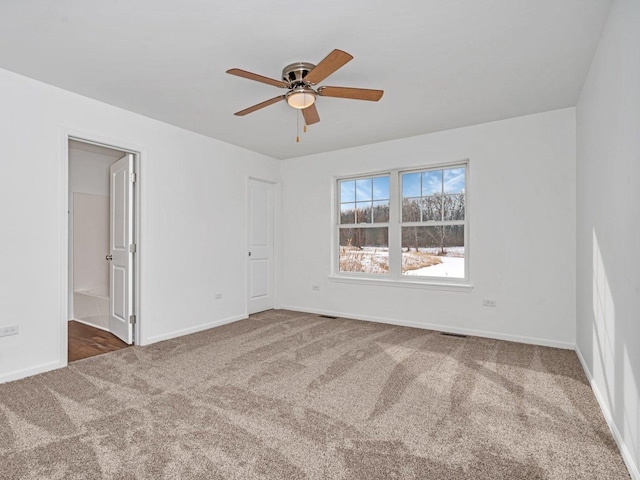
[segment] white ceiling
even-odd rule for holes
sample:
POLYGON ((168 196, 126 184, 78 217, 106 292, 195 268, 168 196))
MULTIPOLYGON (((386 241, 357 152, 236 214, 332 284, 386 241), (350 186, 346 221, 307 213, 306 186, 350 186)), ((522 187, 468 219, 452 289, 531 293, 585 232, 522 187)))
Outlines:
POLYGON ((193 131, 278 158, 288 158, 437 131, 575 105, 612 0, 326 0, 319 2, 240 0, 227 2, 204 0, 3 0, 0 4, 0 67, 193 131), (316 102, 321 120, 296 142, 296 111, 282 102, 241 118, 232 113, 282 93, 282 89, 225 74, 226 69, 236 67, 278 79, 284 66, 295 61, 318 62, 335 47, 351 53, 355 58, 321 84, 383 89, 386 93, 379 103, 322 97, 316 102))

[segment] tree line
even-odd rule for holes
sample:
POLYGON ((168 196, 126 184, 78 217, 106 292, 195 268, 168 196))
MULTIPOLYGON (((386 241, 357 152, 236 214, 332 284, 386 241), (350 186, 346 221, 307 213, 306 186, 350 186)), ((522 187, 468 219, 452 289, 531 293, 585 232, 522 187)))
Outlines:
MULTIPOLYGON (((402 222, 447 221, 463 221, 465 217, 465 194, 437 194, 432 196, 417 198, 404 198, 402 205, 402 222)), ((409 250, 413 248, 416 252, 420 248, 438 248, 438 255, 446 255, 446 248, 464 246, 464 225, 446 225, 444 226, 414 226, 402 227, 402 248, 409 250)), ((365 246, 384 248, 388 247, 388 228, 340 228, 340 246, 350 247, 360 249, 365 246)), ((389 221, 389 205, 369 205, 363 208, 341 210, 340 224, 379 223, 385 223, 389 221)))

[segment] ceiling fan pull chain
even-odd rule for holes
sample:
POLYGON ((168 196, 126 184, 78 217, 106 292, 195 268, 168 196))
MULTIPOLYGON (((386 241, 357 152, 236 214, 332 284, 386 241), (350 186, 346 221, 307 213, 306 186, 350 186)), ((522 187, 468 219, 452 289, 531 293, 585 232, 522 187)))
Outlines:
POLYGON ((300 139, 299 136, 299 118, 300 110, 298 109, 296 109, 296 143, 299 143, 300 139))
POLYGON ((306 133, 307 131, 307 126, 305 122, 303 129, 303 132, 306 133))

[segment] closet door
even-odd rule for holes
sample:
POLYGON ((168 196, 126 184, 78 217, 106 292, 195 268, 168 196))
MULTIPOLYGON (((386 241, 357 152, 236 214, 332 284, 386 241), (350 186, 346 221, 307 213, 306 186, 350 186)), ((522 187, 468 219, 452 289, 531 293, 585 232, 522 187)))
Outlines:
POLYGON ((273 242, 274 196, 274 184, 251 179, 249 183, 249 194, 248 203, 249 207, 248 230, 248 313, 254 313, 274 308, 273 267, 274 248, 273 242))

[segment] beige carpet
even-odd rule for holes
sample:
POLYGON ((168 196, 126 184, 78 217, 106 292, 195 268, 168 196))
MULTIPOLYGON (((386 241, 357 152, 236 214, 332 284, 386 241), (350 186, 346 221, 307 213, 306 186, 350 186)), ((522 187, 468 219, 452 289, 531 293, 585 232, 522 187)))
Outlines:
POLYGON ((398 479, 609 479, 629 477, 574 352, 471 337, 463 339, 441 335, 437 332, 283 311, 271 311, 219 328, 146 347, 135 347, 76 362, 67 368, 0 386, 0 479, 38 478, 45 479, 255 479, 398 479))

